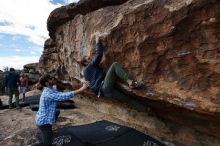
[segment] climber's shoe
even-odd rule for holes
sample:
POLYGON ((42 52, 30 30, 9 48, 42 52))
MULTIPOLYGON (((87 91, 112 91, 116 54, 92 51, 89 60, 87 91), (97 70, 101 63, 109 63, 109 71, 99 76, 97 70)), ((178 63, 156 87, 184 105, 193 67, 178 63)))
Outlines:
POLYGON ((128 86, 132 89, 140 89, 145 86, 144 85, 142 82, 140 82, 134 81, 128 86))

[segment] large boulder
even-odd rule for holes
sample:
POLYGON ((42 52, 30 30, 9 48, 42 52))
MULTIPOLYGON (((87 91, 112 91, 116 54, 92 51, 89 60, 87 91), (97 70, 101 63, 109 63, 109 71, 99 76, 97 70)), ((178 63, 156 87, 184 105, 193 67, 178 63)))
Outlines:
POLYGON ((127 86, 121 85, 125 92, 140 99, 148 105, 155 109, 162 117, 174 120, 194 127, 204 132, 220 137, 220 125, 220 110, 219 106, 220 100, 220 37, 219 33, 220 29, 219 25, 220 19, 220 1, 216 0, 140 0, 118 1, 118 3, 101 0, 85 0, 78 3, 56 9, 48 18, 48 28, 51 38, 46 41, 44 51, 39 63, 41 72, 47 72, 55 74, 62 79, 71 80, 79 79, 80 75, 80 68, 77 62, 85 56, 94 56, 94 33, 99 32, 105 32, 107 35, 104 45, 105 49, 105 53, 102 64, 106 69, 115 61, 119 62, 129 73, 131 77, 143 82, 147 86, 141 90, 130 90, 127 86), (185 122, 186 119, 196 119, 195 122, 185 122), (208 130, 203 127, 210 122, 208 130), (183 119, 173 118, 178 116, 183 119))
POLYGON ((28 77, 29 86, 31 86, 37 83, 39 79, 40 75, 38 67, 38 63, 32 63, 24 65, 23 74, 28 77))
POLYGON ((88 0, 82 0, 78 2, 80 3, 74 3, 70 4, 67 6, 63 6, 52 11, 48 18, 47 23, 47 28, 49 32, 49 34, 51 38, 55 38, 56 37, 55 32, 58 27, 63 24, 74 18, 75 16, 79 14, 84 15, 88 13, 98 9, 104 7, 112 5, 116 5, 121 4, 129 0, 92 0, 94 1, 88 0), (63 13, 60 13, 61 12, 63 13))

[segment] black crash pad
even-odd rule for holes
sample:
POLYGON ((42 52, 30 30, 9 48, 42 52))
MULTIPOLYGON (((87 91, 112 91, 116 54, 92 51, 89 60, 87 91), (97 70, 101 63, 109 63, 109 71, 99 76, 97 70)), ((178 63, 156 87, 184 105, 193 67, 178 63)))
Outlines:
MULTIPOLYGON (((40 96, 42 95, 36 95, 34 96, 29 96, 25 98, 25 101, 22 101, 20 98, 19 103, 20 107, 23 107, 30 106, 31 110, 33 106, 33 111, 37 111, 39 106, 38 105, 40 100, 40 96)), ((62 109, 71 109, 75 108, 74 103, 75 102, 71 100, 68 100, 64 101, 58 101, 57 104, 57 108, 62 109)), ((0 110, 7 109, 9 108, 9 105, 1 105, 0 108, 0 110)), ((14 101, 12 104, 12 107, 16 107, 16 103, 14 101)))
POLYGON ((67 127, 56 130, 54 135, 53 142, 53 146, 165 146, 165 145, 151 137, 140 132, 134 129, 116 124, 108 121, 102 120, 104 121, 100 121, 93 123, 85 125, 71 127, 67 127))
MULTIPOLYGON (((37 96, 32 96, 26 97, 24 103, 20 98, 19 103, 20 107, 25 107, 30 105, 31 104, 38 104, 39 103, 40 95, 35 95, 37 96)), ((7 105, 2 105, 0 106, 0 110, 6 109, 10 108, 9 107, 8 103, 7 105)), ((16 102, 13 102, 12 105, 12 107, 16 107, 16 102)))
POLYGON ((40 98, 41 95, 34 95, 36 96, 32 96, 26 97, 24 102, 30 104, 39 104, 40 98))
MULTIPOLYGON (((60 109, 74 109, 75 108, 74 104, 68 101, 65 101, 61 102, 57 102, 57 108, 60 109)), ((30 104, 29 106, 32 111, 38 111, 39 107, 39 104, 30 104)))
POLYGON ((9 105, 1 105, 0 108, 0 110, 8 109, 9 107, 9 105))
MULTIPOLYGON (((23 101, 19 102, 19 106, 22 107, 29 106, 29 104, 25 102, 21 102, 23 101)), ((7 103, 6 105, 2 105, 0 106, 0 110, 8 109, 9 107, 9 105, 7 103)), ((16 107, 16 103, 14 101, 12 104, 13 109, 14 108, 16 107)))
MULTIPOLYGON (((32 96, 26 97, 24 102, 30 104, 39 104, 40 98, 41 95, 34 95, 36 96, 32 96)), ((64 101, 58 101, 58 103, 66 102, 70 103, 74 103, 75 102, 71 100, 68 100, 64 101)))

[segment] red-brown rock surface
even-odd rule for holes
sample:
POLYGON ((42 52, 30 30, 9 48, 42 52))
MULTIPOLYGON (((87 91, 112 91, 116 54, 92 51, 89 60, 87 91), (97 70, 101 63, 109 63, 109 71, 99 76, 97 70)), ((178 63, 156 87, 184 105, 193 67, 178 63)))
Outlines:
POLYGON ((119 62, 130 74, 134 78, 145 83, 146 87, 141 90, 130 90, 125 86, 121 86, 127 93, 135 96, 153 108, 162 117, 186 124, 199 130, 220 138, 220 34, 220 0, 135 0, 112 2, 105 3, 105 0, 86 0, 79 3, 59 8, 52 12, 48 19, 48 28, 51 38, 46 41, 44 51, 39 63, 41 73, 48 72, 55 74, 63 79, 72 80, 79 77, 80 68, 77 62, 84 56, 94 54, 94 38, 93 34, 97 32, 104 32, 108 34, 104 44, 105 52, 103 63, 106 68, 114 61, 119 62))
POLYGON ((73 3, 67 6, 63 6, 54 10, 50 15, 48 18, 47 25, 48 31, 49 29, 49 34, 51 38, 55 38, 54 31, 61 25, 67 22, 72 19, 77 15, 79 14, 84 15, 88 13, 98 9, 104 7, 112 5, 116 5, 121 4, 127 1, 128 0, 92 0, 94 1, 88 0, 82 0, 77 3, 78 4, 73 3), (60 13, 61 12, 63 13, 60 13))
POLYGON ((28 78, 29 83, 29 87, 37 83, 39 79, 40 75, 39 71, 37 70, 39 70, 38 67, 38 63, 32 63, 24 65, 24 69, 23 72, 28 78))

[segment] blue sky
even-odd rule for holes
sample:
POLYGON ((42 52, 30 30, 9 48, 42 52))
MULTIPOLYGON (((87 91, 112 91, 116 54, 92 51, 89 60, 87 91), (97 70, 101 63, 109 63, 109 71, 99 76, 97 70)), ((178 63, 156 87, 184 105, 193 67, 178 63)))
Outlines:
POLYGON ((1 0, 0 3, 0 70, 2 70, 6 67, 13 67, 16 69, 23 69, 23 65, 30 63, 38 62, 43 50, 44 41, 49 38, 47 29, 46 28, 46 22, 49 15, 51 11, 58 7, 74 2, 78 2, 80 0, 1 0))

